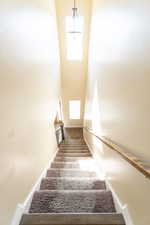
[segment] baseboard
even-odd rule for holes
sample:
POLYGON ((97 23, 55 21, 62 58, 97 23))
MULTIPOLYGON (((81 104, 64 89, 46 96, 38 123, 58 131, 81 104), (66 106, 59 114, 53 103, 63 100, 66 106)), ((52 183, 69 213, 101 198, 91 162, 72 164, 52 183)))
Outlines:
MULTIPOLYGON (((130 215, 129 213, 128 206, 125 204, 121 203, 118 197, 109 181, 105 175, 106 188, 112 192, 114 202, 116 209, 116 210, 118 213, 122 213, 123 216, 125 221, 126 225, 134 225, 130 215)), ((85 136, 84 135, 84 139, 93 157, 98 164, 98 158, 96 154, 96 152, 95 154, 92 148, 88 142, 85 136)), ((102 169, 99 163, 98 167, 99 165, 99 171, 103 170, 102 169)))
POLYGON ((134 225, 130 215, 129 213, 128 206, 129 205, 121 203, 118 197, 109 181, 108 181, 106 177, 106 185, 108 188, 112 193, 115 206, 118 213, 122 213, 123 216, 125 221, 126 225, 134 225))
POLYGON ((15 213, 12 219, 12 221, 10 225, 19 225, 23 214, 28 212, 28 210, 30 206, 34 192, 38 190, 39 190, 41 182, 41 181, 46 175, 46 173, 48 169, 51 165, 51 164, 53 161, 58 151, 58 147, 53 155, 50 161, 43 171, 36 183, 33 187, 29 194, 28 195, 25 201, 23 202, 25 203, 20 204, 20 203, 17 205, 15 213))
POLYGON ((126 204, 124 208, 123 207, 122 213, 124 217, 126 225, 134 225, 133 221, 132 220, 129 212, 128 207, 126 204))

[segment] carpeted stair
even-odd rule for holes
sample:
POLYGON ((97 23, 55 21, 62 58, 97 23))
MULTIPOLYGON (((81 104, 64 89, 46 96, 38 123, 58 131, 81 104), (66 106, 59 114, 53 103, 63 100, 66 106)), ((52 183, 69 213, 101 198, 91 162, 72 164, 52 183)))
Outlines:
POLYGON ((48 169, 46 177, 42 179, 40 190, 34 193, 30 208, 28 213, 23 215, 20 225, 125 225, 125 223, 122 215, 116 212, 113 200, 112 193, 106 189, 105 181, 99 179, 95 170, 90 168, 92 167, 89 164, 93 159, 89 150, 83 139, 68 139, 60 145, 59 150, 54 160, 51 165, 51 168, 48 169))
POLYGON ((95 177, 96 175, 96 173, 92 171, 83 171, 79 169, 62 169, 58 168, 60 169, 49 169, 47 172, 47 177, 78 177, 76 178, 81 177, 95 177))
POLYGON ((104 190, 106 189, 105 184, 105 182, 100 180, 96 178, 84 178, 60 177, 54 177, 56 178, 51 177, 50 178, 46 178, 42 180, 40 189, 43 190, 104 190))
POLYGON ((30 213, 110 213, 115 212, 112 196, 110 191, 102 190, 87 190, 89 191, 77 190, 56 190, 44 190, 36 192, 35 192, 31 206, 30 211, 30 213))
POLYGON ((73 146, 68 146, 64 147, 66 146, 60 147, 60 150, 88 150, 88 147, 83 145, 82 146, 78 146, 72 145, 73 146))
POLYGON ((62 156, 58 156, 56 157, 54 162, 73 162, 86 161, 91 159, 91 157, 68 157, 62 156))

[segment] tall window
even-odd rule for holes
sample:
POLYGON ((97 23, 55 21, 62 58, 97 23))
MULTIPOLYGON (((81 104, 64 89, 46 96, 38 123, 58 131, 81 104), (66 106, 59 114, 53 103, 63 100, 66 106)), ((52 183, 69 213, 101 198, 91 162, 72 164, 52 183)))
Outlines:
POLYGON ((83 54, 83 17, 80 16, 76 18, 76 21, 73 20, 72 16, 68 16, 66 19, 66 31, 67 49, 67 59, 70 60, 82 60, 83 54), (78 33, 74 33, 72 32, 75 28, 79 31, 78 33))
POLYGON ((71 119, 75 119, 76 120, 80 119, 80 101, 78 100, 72 100, 74 101, 69 101, 69 118, 71 119))

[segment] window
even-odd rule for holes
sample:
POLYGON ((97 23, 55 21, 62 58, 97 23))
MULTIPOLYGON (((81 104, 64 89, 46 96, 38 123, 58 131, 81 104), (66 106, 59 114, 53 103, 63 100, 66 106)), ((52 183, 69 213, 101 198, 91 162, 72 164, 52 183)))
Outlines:
POLYGON ((69 118, 71 119, 75 119, 76 120, 80 119, 80 101, 79 100, 75 100, 73 101, 69 101, 69 118))
POLYGON ((75 21, 74 20, 72 16, 70 16, 66 18, 66 29, 67 35, 66 33, 67 47, 67 59, 70 60, 82 60, 83 52, 83 17, 77 17, 75 21), (74 30, 76 30, 79 32, 77 33, 73 33, 74 30))

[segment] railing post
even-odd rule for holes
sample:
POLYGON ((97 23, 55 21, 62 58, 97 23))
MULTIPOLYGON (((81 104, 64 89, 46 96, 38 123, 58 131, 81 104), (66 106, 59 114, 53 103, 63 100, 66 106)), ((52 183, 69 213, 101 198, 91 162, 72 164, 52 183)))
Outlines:
POLYGON ((64 129, 64 123, 63 123, 59 126, 61 127, 62 139, 63 140, 65 140, 64 129))
POLYGON ((55 123, 55 132, 58 146, 59 146, 61 142, 65 140, 64 127, 64 123, 61 121, 57 123, 55 123))

